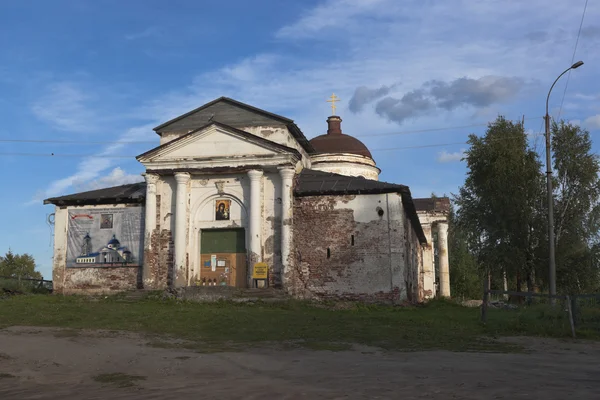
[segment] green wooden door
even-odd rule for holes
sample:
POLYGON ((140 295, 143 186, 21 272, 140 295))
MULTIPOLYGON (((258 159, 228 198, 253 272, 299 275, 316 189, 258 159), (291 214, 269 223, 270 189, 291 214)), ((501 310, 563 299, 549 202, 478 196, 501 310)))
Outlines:
POLYGON ((246 253, 245 240, 245 233, 244 229, 212 229, 210 230, 202 230, 201 235, 201 254, 230 253, 246 253))
POLYGON ((210 229, 201 231, 201 253, 200 257, 201 263, 200 274, 201 284, 210 286, 219 285, 226 285, 240 287, 246 287, 246 272, 247 270, 246 259, 245 233, 244 229, 210 229))

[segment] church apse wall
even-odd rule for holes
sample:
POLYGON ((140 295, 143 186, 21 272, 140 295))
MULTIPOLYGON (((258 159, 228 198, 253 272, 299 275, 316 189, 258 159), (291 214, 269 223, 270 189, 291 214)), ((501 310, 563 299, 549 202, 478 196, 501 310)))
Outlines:
POLYGON ((296 295, 312 298, 334 298, 352 300, 397 302, 414 298, 415 285, 413 281, 418 273, 418 241, 405 215, 400 195, 396 193, 386 194, 300 197, 295 199, 293 232, 296 261, 293 273, 293 290, 296 295), (404 237, 414 241, 411 246, 407 246, 404 237))
POLYGON ((141 266, 143 262, 144 207, 137 205, 122 205, 89 206, 57 208, 55 216, 55 256, 53 272, 54 288, 59 293, 89 293, 117 291, 135 289, 141 286, 141 266))

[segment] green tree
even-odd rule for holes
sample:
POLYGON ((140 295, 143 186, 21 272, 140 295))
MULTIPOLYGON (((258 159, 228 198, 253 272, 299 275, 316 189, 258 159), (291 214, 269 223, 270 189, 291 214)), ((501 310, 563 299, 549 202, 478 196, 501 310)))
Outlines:
POLYGON ((26 253, 21 255, 17 254, 13 254, 10 249, 4 256, 0 256, 0 276, 14 278, 19 278, 42 279, 42 274, 34 269, 36 267, 34 258, 30 255, 26 253))
POLYGON ((536 264, 536 245, 539 241, 540 228, 537 224, 540 215, 542 181, 541 166, 536 152, 531 148, 521 123, 514 123, 501 116, 489 124, 485 135, 481 137, 471 134, 469 138, 470 148, 466 151, 465 158, 468 169, 466 180, 455 199, 457 207, 456 224, 461 227, 470 252, 481 269, 490 273, 498 286, 502 279, 505 274, 509 277, 510 285, 521 291, 523 282, 532 282, 536 264))
POLYGON ((598 156, 592 153, 592 144, 589 132, 576 125, 562 121, 552 123, 552 148, 554 155, 554 168, 556 172, 555 213, 556 258, 557 272, 557 290, 570 293, 596 291, 599 285, 599 271, 597 259, 600 225, 600 181, 598 177, 600 166, 598 156))
POLYGON ((451 203, 448 219, 449 224, 448 237, 448 241, 450 272, 451 292, 453 297, 457 298, 470 299, 480 298, 482 294, 482 276, 478 268, 476 260, 469 250, 468 245, 467 236, 457 220, 453 205, 451 203))

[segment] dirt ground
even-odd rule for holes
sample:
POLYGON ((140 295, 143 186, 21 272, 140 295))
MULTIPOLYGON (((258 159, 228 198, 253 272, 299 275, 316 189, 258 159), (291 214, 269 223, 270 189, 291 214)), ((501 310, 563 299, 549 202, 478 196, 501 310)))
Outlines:
POLYGON ((524 338, 510 340, 527 347, 528 352, 518 354, 427 352, 386 352, 371 348, 356 348, 351 351, 333 351, 256 349, 240 352, 200 353, 179 348, 166 349, 149 346, 147 337, 126 333, 64 331, 59 329, 11 327, 0 331, 0 399, 237 399, 537 399, 600 399, 600 344, 524 338), (119 386, 118 376, 124 377, 127 387, 119 386), (126 376, 138 376, 128 381, 126 376))

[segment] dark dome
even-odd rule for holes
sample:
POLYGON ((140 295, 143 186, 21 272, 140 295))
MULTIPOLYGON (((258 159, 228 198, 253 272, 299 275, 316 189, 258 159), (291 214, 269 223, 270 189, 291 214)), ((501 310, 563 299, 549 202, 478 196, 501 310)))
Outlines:
POLYGON ((339 134, 333 135, 329 134, 326 134, 315 137, 309 141, 317 153, 346 153, 355 154, 371 158, 373 157, 367 147, 359 140, 351 136, 344 134, 339 134))
POLYGON ((310 140, 310 143, 317 153, 347 153, 359 155, 372 158, 371 154, 367 147, 359 140, 351 136, 342 133, 341 126, 341 118, 338 116, 331 116, 327 119, 328 127, 327 134, 318 136, 310 140))

